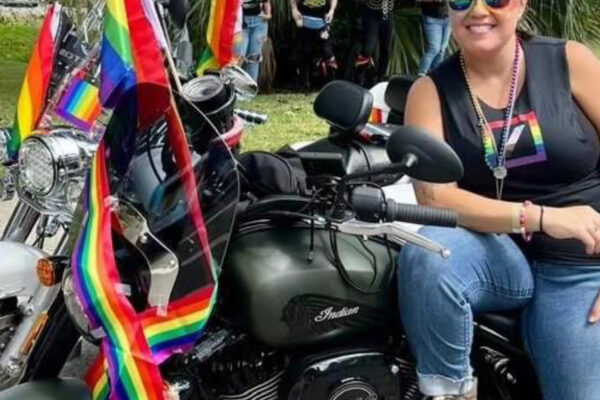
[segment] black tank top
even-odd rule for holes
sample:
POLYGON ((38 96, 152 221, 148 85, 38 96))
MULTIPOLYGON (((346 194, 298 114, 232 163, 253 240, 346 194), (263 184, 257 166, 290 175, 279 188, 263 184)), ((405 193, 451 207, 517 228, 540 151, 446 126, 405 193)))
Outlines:
MULTIPOLYGON (((559 207, 578 205, 589 205, 600 211, 600 144, 596 130, 572 97, 566 54, 566 41, 539 37, 523 42, 527 68, 526 83, 517 99, 507 146, 507 159, 508 175, 504 183, 503 200, 520 201, 530 200, 537 204, 559 207)), ((445 138, 461 159, 465 168, 465 176, 458 183, 459 187, 490 198, 496 198, 496 189, 494 177, 484 160, 484 153, 481 138, 476 125, 476 119, 460 64, 459 55, 455 54, 431 74, 441 99, 445 138)), ((524 243, 517 235, 512 236, 530 258, 540 261, 571 264, 600 264, 600 257, 586 255, 584 245, 575 240, 557 240, 538 232, 530 243, 524 243)), ((503 124, 504 110, 493 109, 480 101, 485 115, 493 130, 498 143, 503 124)))

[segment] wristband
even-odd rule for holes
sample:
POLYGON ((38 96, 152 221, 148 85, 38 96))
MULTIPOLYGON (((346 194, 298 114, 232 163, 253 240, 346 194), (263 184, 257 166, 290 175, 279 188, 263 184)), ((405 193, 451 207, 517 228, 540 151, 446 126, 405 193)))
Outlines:
POLYGON ((539 229, 541 233, 544 233, 543 223, 544 211, 544 207, 542 204, 540 211, 540 220, 539 229))
POLYGON ((519 219, 521 235, 526 242, 530 242, 533 235, 532 233, 527 231, 526 224, 526 212, 527 208, 533 205, 530 201, 525 201, 522 206, 519 219))

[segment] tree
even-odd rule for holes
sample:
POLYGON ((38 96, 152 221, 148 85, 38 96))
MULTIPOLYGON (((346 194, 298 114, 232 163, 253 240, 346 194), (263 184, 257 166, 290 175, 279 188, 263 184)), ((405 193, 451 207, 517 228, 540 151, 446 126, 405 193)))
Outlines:
MULTIPOLYGON (((530 0, 528 12, 523 22, 523 27, 538 34, 570 39, 592 44, 600 38, 600 0, 530 0)), ((409 0, 403 0, 400 7, 394 12, 395 30, 389 73, 414 73, 423 50, 423 40, 420 27, 420 12, 409 0)), ((271 66, 263 78, 268 81, 275 80, 273 64, 277 64, 278 76, 287 78, 286 74, 290 67, 289 56, 294 37, 294 29, 291 19, 289 0, 272 0, 274 13, 270 26, 270 36, 272 40, 272 46, 266 57, 271 66)), ((357 45, 359 32, 359 12, 357 8, 357 0, 341 0, 336 18, 334 36, 336 40, 336 54, 343 65, 346 64, 346 72, 352 66, 345 60, 352 60, 358 49, 357 45)), ((192 0, 192 11, 190 17, 190 26, 197 50, 204 45, 204 34, 210 6, 210 0, 192 0)))

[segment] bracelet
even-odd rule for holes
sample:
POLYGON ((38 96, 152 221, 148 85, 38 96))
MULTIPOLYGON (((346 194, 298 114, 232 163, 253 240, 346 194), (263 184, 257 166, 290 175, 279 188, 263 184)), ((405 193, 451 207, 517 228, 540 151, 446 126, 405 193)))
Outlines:
POLYGON ((522 205, 520 204, 514 204, 511 215, 511 232, 514 234, 520 234, 521 232, 520 221, 520 217, 522 205))
POLYGON ((522 206, 519 219, 521 235, 526 242, 530 242, 533 235, 532 233, 527 231, 526 224, 526 210, 528 207, 534 205, 529 201, 525 201, 522 206))
POLYGON ((543 223, 544 211, 544 207, 542 204, 540 207, 540 220, 539 229, 541 233, 544 233, 543 223))

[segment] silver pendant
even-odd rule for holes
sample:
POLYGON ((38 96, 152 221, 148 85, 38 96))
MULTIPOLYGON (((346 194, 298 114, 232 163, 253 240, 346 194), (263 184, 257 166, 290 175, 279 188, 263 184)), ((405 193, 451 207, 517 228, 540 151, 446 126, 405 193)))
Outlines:
POLYGON ((504 166, 498 166, 493 169, 493 171, 494 177, 499 180, 502 180, 506 178, 507 174, 507 168, 504 166))

